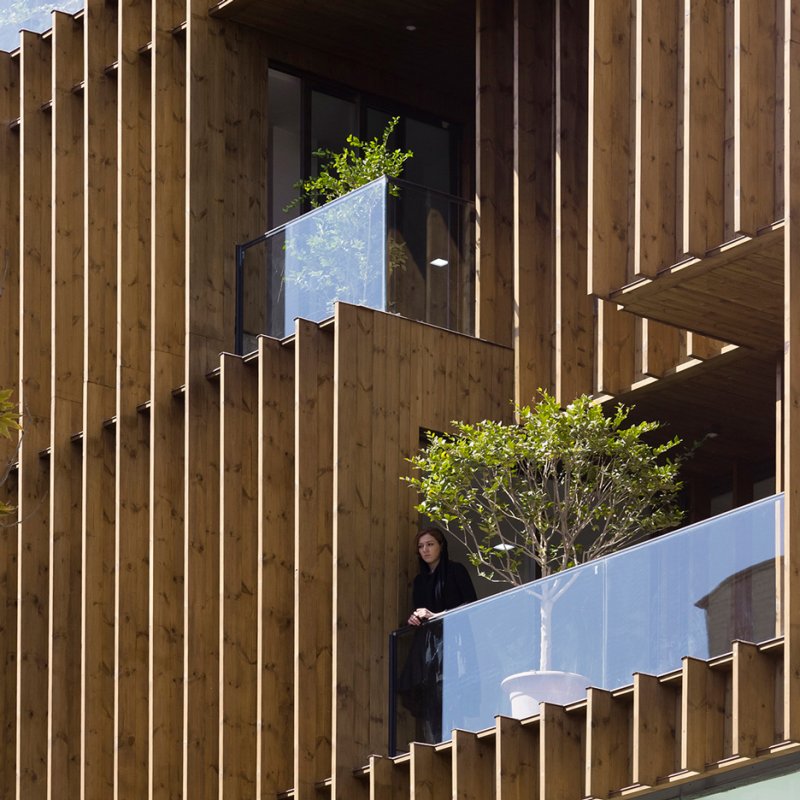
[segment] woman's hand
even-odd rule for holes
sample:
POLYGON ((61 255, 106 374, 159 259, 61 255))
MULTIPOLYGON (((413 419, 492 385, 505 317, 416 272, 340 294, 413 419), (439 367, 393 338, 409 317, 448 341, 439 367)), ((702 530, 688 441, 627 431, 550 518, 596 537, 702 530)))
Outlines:
POLYGON ((408 620, 408 625, 419 626, 423 622, 428 620, 435 616, 434 613, 426 608, 419 608, 413 611, 408 620))

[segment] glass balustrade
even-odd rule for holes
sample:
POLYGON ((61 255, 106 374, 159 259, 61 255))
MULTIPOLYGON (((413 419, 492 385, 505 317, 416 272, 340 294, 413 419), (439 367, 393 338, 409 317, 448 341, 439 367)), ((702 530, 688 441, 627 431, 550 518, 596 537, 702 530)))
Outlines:
POLYGON ((395 313, 471 335, 474 327, 474 208, 469 202, 411 184, 383 177, 238 247, 236 338, 239 354, 254 349, 258 333, 280 338, 293 334, 295 317, 318 322, 331 317, 337 300, 395 313))
POLYGON ((778 603, 781 574, 783 496, 777 495, 577 567, 447 612, 420 628, 405 627, 390 635, 390 752, 406 751, 409 741, 448 741, 454 728, 476 731, 491 727, 498 713, 523 718, 538 713, 540 700, 564 704, 584 698, 586 686, 613 689, 630 684, 635 672, 658 675, 680 668, 683 656, 707 659, 729 652, 734 639, 759 643, 781 635, 778 603))

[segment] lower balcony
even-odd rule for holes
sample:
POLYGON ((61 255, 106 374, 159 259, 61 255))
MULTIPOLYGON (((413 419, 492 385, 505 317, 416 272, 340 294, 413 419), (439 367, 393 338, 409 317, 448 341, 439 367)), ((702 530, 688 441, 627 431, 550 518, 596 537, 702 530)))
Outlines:
POLYGON ((237 284, 236 347, 239 354, 253 350, 255 335, 264 334, 280 339, 293 334, 296 317, 318 322, 333 316, 335 302, 339 300, 401 315, 471 335, 474 329, 475 272, 474 263, 474 207, 466 201, 409 183, 382 177, 251 241, 237 246, 237 284))
POLYGON ((783 495, 776 495, 611 555, 445 613, 420 628, 402 628, 390 636, 390 754, 406 751, 410 741, 437 742, 450 740, 453 729, 477 732, 494 726, 496 714, 524 718, 538 714, 540 700, 565 705, 585 698, 587 686, 611 690, 633 683, 633 673, 659 675, 679 669, 685 656, 708 660, 731 651, 734 640, 762 643, 782 635, 780 615, 783 495))

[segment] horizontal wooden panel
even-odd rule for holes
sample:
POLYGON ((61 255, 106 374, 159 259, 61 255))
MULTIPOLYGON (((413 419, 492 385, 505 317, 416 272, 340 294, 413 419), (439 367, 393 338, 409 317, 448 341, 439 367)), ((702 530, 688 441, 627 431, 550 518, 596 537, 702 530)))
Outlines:
POLYGON ((779 348, 783 341, 783 229, 781 225, 754 238, 743 237, 711 252, 705 257, 685 262, 662 271, 653 279, 635 283, 613 294, 612 299, 630 312, 732 343, 767 350, 779 348))

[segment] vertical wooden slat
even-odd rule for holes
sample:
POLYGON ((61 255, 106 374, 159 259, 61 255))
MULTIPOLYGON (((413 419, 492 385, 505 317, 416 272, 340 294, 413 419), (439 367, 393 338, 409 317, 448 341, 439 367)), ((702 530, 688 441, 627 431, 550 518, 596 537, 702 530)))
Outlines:
POLYGON ((641 362, 641 373, 646 376, 655 377, 662 377, 679 363, 681 354, 681 331, 676 327, 652 320, 642 319, 640 344, 642 357, 641 362))
POLYGON ((520 404, 529 404, 539 388, 553 390, 553 350, 556 325, 553 308, 555 263, 554 236, 554 160, 552 130, 554 113, 554 33, 553 4, 547 3, 539 7, 517 0, 514 4, 514 228, 514 307, 515 401, 520 404))
POLYGON ((686 340, 686 347, 685 349, 687 358, 709 359, 720 354, 722 348, 725 344, 718 340, 688 331, 685 332, 686 340))
POLYGON ((586 795, 596 798, 608 797, 612 791, 616 791, 632 783, 629 745, 631 740, 631 709, 627 701, 615 699, 609 691, 593 688, 588 689, 586 732, 586 776, 585 789, 586 795))
POLYGON ((722 758, 724 749, 725 695, 724 676, 712 670, 706 662, 691 658, 684 658, 681 703, 681 769, 703 771, 707 765, 722 758))
POLYGON ((476 73, 477 93, 476 126, 476 205, 478 220, 476 307, 476 333, 479 337, 509 345, 512 337, 513 257, 513 228, 511 217, 514 199, 513 184, 513 4, 478 0, 476 7, 476 73))
POLYGON ((147 794, 148 786, 148 586, 149 420, 136 409, 150 397, 150 235, 151 145, 150 62, 137 51, 150 37, 151 12, 149 3, 120 3, 118 26, 119 63, 117 78, 119 125, 118 133, 117 264, 117 362, 115 496, 116 548, 116 627, 115 658, 117 677, 115 688, 115 786, 120 800, 134 800, 147 794))
POLYGON ((584 745, 584 721, 579 715, 568 713, 563 707, 543 702, 540 706, 540 753, 539 757, 540 779, 540 796, 549 800, 570 800, 583 795, 585 754, 584 745))
POLYGON ((372 755, 369 760, 370 791, 369 800, 406 800, 409 795, 408 769, 394 766, 390 758, 372 755))
POLYGON ((625 284, 628 275, 629 177, 631 171, 630 92, 631 0, 591 0, 589 11, 590 28, 589 39, 593 44, 589 62, 589 113, 588 130, 589 154, 588 177, 588 226, 590 233, 588 241, 588 292, 603 296, 625 284))
POLYGON ((117 206, 116 151, 117 140, 116 117, 117 86, 105 73, 105 67, 116 58, 116 10, 103 0, 88 0, 84 20, 84 214, 84 312, 82 528, 83 630, 83 717, 81 777, 82 789, 89 797, 113 793, 114 725, 114 675, 110 665, 114 663, 115 535, 114 510, 114 436, 102 423, 114 415, 116 375, 116 212, 117 206))
POLYGON ((50 664, 49 715, 51 749, 48 780, 51 787, 63 787, 66 794, 78 797, 80 790, 81 724, 80 694, 74 690, 81 682, 81 451, 69 440, 82 424, 83 326, 83 121, 81 100, 70 89, 82 77, 82 31, 71 15, 54 13, 52 35, 53 61, 52 84, 53 157, 52 184, 52 325, 51 332, 52 374, 50 482, 49 492, 51 532, 50 549, 50 664))
POLYGON ((438 752, 434 746, 415 742, 410 744, 410 800, 448 800, 452 797, 451 790, 451 767, 446 754, 438 752))
POLYGON ((493 742, 488 743, 478 738, 475 733, 462 730, 453 730, 452 735, 452 797, 456 800, 484 800, 492 796, 494 779, 493 742))
MULTIPOLYGON (((260 643, 259 647, 261 730, 260 770, 262 795, 267 797, 294 785, 293 736, 288 734, 289 721, 293 720, 294 640, 296 626, 301 620, 294 621, 295 546, 294 503, 295 456, 294 353, 274 340, 261 337, 259 341, 259 427, 258 431, 259 457, 258 499, 259 505, 258 535, 262 566, 259 584, 260 643)), ((316 396, 320 400, 322 409, 332 409, 332 398, 325 399, 320 391, 316 396)), ((330 582, 329 563, 322 577, 330 582)), ((330 631, 330 614, 323 620, 330 631)), ((329 668, 319 679, 329 678, 329 668)), ((308 696, 317 696, 315 686, 308 696)), ((328 450, 332 437, 328 431, 328 450)), ((325 363, 331 365, 332 355, 325 363)), ((330 393, 330 373, 327 386, 330 393)), ((306 623, 314 618, 306 616, 306 623)))
POLYGON ((519 720, 498 715, 495 725, 495 796, 500 800, 539 800, 538 727, 530 724, 523 726, 519 720))
POLYGON ((257 371, 244 365, 240 358, 223 353, 221 357, 220 402, 220 662, 220 797, 253 797, 256 793, 257 730, 260 714, 257 704, 257 687, 259 668, 257 656, 258 632, 257 584, 260 570, 260 554, 258 550, 257 433, 257 371))
POLYGON ((589 53, 588 26, 589 0, 559 0, 556 4, 555 139, 555 266, 556 272, 555 301, 555 397, 564 404, 583 392, 591 393, 593 385, 594 302, 587 292, 587 224, 586 208, 587 186, 587 76, 589 53))
MULTIPOLYGON (((185 566, 184 561, 185 456, 184 411, 171 392, 185 381, 185 266, 186 262, 185 187, 185 48, 170 31, 185 20, 185 4, 177 0, 161 0, 153 4, 151 68, 151 300, 150 513, 149 658, 149 735, 150 791, 152 798, 173 798, 182 792, 185 777, 183 715, 185 566)), ((217 759, 206 751, 205 765, 217 780, 217 759)), ((217 741, 203 740, 214 753, 217 741)), ((213 626, 208 638, 216 640, 213 626)), ((213 425, 213 415, 205 423, 213 425)))
POLYGON ((50 443, 50 371, 51 211, 51 118, 40 107, 50 98, 51 56, 50 41, 26 31, 21 34, 20 100, 20 313, 19 398, 24 414, 25 433, 19 450, 17 552, 17 631, 16 786, 17 798, 45 798, 47 789, 48 733, 48 636, 49 551, 48 466, 38 455, 50 443))
POLYGON ((725 3, 721 0, 684 0, 684 22, 683 55, 684 66, 683 97, 683 145, 682 158, 683 180, 682 218, 682 249, 685 254, 700 256, 723 241, 725 205, 724 201, 725 77, 725 3))
POLYGON ((645 276, 654 277, 660 269, 676 262, 676 167, 678 51, 678 22, 681 9, 679 0, 654 3, 636 0, 635 88, 634 195, 633 267, 634 277, 645 276))
POLYGON ((733 754, 744 757, 755 757, 760 749, 767 747, 773 742, 775 727, 774 713, 775 703, 775 661, 752 644, 743 642, 733 642, 733 714, 732 729, 733 754))
MULTIPOLYGON (((8 53, 0 52, 0 164, 0 248, 0 386, 15 389, 15 400, 18 401, 20 306, 20 233, 19 229, 20 195, 19 187, 21 151, 19 131, 10 126, 20 115, 19 59, 12 59, 8 53)), ((17 607, 17 537, 12 535, 0 536, 0 668, 2 672, 0 683, 0 748, 5 755, 0 761, 0 794, 12 797, 15 790, 16 685, 17 607)), ((11 462, 16 461, 17 437, 10 439, 0 438, 0 497, 11 506, 17 504, 17 480, 8 471, 11 462)))
POLYGON ((676 741, 676 697, 675 690, 660 683, 655 676, 638 673, 634 676, 632 775, 634 784, 655 785, 659 779, 677 770, 676 741))
POLYGON ((614 395, 627 390, 634 380, 635 348, 636 339, 635 332, 635 317, 619 308, 614 304, 604 300, 597 300, 595 352, 595 393, 614 395))
POLYGON ((736 0, 734 7, 734 216, 734 231, 754 235, 761 227, 775 220, 775 134, 776 64, 774 56, 776 30, 775 25, 775 4, 761 0, 736 0))
POLYGON ((330 335, 309 322, 298 320, 296 324, 295 351, 295 491, 294 536, 295 547, 294 628, 295 645, 294 702, 295 753, 294 784, 298 799, 315 797, 315 783, 328 776, 331 768, 332 658, 332 538, 334 415, 334 344, 330 335))
POLYGON ((800 154, 800 121, 797 111, 800 107, 800 1, 788 0, 785 5, 784 90, 786 101, 784 109, 784 148, 785 162, 784 185, 786 222, 784 244, 784 329, 783 386, 782 398, 783 424, 782 428, 784 509, 783 615, 784 651, 783 688, 783 735, 785 739, 800 740, 800 418, 797 411, 800 407, 800 314, 800 154))

